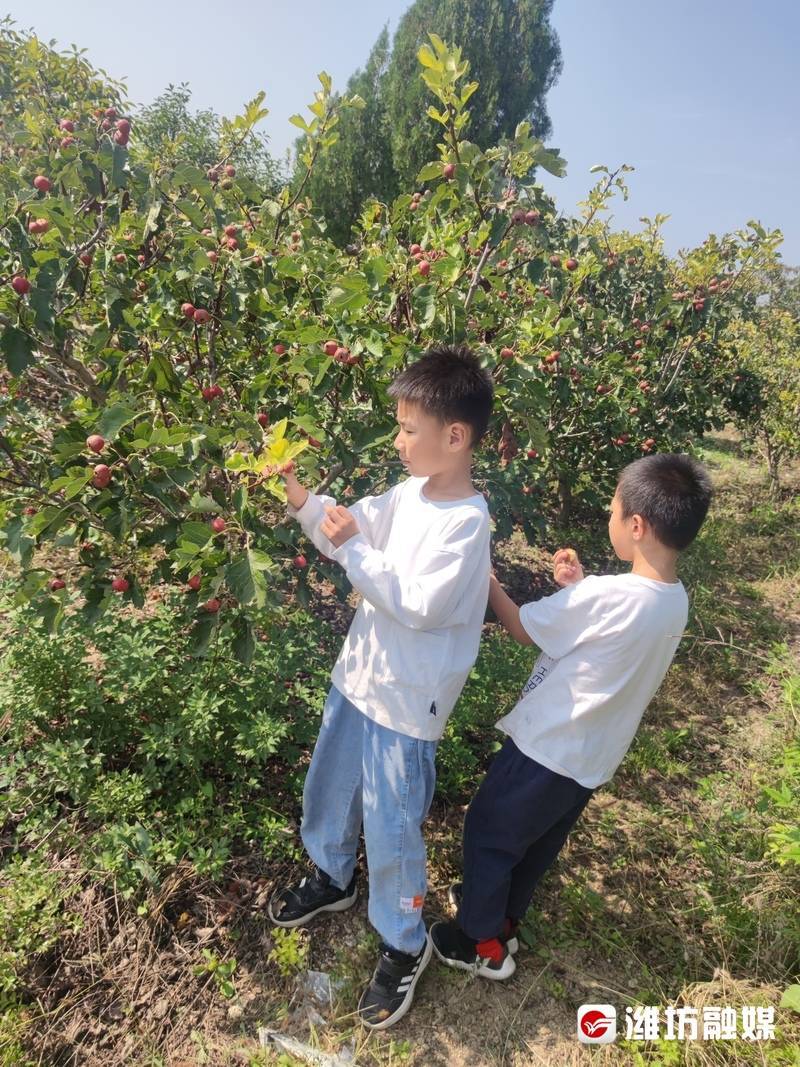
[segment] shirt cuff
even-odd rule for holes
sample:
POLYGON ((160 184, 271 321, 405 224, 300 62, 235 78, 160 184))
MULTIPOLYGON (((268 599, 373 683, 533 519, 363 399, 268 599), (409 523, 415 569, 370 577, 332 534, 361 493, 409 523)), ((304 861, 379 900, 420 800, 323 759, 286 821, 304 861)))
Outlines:
POLYGON ((332 558, 342 566, 347 571, 350 565, 363 555, 370 547, 369 543, 360 531, 334 550, 332 558))
POLYGON ((315 495, 309 490, 306 499, 301 508, 296 508, 287 501, 286 509, 288 515, 292 518, 299 519, 302 523, 302 519, 312 514, 313 510, 312 499, 315 495))

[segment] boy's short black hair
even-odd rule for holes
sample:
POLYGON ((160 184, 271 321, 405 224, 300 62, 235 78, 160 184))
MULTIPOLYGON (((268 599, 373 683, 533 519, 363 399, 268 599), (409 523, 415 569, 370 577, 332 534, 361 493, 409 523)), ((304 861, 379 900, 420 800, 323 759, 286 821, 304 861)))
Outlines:
POLYGON ((477 358, 466 345, 454 346, 438 344, 428 349, 418 360, 409 366, 394 379, 388 390, 389 396, 396 401, 402 400, 418 406, 429 414, 439 417, 444 422, 462 422, 468 424, 472 432, 471 447, 475 447, 487 431, 493 403, 494 392, 492 375, 481 366, 477 358))
POLYGON ((658 540, 668 547, 678 550, 686 549, 696 537, 708 511, 713 493, 710 477, 704 467, 690 456, 678 454, 655 454, 635 461, 623 469, 618 480, 617 491, 624 519, 638 513, 650 524, 658 540))

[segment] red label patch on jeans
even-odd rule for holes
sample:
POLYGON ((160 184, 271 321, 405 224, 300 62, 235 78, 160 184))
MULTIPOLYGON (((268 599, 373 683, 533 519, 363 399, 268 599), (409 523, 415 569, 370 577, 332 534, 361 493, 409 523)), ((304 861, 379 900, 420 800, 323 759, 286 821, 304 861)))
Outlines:
POLYGON ((423 905, 424 897, 423 895, 417 895, 413 897, 400 897, 400 907, 403 912, 411 912, 421 910, 423 905))

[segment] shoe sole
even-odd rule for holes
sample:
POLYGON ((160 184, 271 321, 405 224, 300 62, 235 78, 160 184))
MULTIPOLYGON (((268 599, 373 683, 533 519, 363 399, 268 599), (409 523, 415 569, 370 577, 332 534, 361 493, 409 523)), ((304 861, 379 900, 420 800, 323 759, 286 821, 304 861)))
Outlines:
POLYGON ((418 969, 403 1001, 391 1016, 377 1023, 372 1023, 362 1018, 361 1023, 370 1030, 383 1030, 389 1028, 405 1016, 410 1009, 413 1002, 415 990, 418 981, 431 959, 434 947, 428 931, 426 935, 426 944, 424 953, 418 969))
POLYGON ((318 915, 325 912, 337 913, 348 910, 357 901, 358 893, 357 887, 350 896, 330 904, 324 905, 304 915, 292 920, 282 920, 274 917, 271 900, 268 906, 268 915, 272 923, 277 926, 290 929, 306 925, 318 915))
POLYGON ((494 981, 502 981, 508 979, 515 973, 516 963, 510 949, 500 969, 493 969, 483 965, 478 967, 473 963, 468 963, 446 957, 440 953, 434 942, 432 942, 434 951, 440 962, 451 968, 463 970, 494 981))
MULTIPOLYGON (((454 886, 459 883, 453 883, 448 889, 448 900, 452 908, 457 912, 459 905, 459 898, 454 886)), ((519 951, 519 939, 515 936, 505 942, 508 952, 513 955, 519 951)))

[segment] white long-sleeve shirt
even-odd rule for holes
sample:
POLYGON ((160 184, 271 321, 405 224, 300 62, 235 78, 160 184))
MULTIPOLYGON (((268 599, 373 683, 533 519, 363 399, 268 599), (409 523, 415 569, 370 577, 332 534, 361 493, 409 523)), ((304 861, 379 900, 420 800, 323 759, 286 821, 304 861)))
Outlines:
POLYGON ((379 497, 366 497, 349 507, 361 531, 337 548, 319 529, 328 507, 337 503, 332 497, 310 494, 301 509, 287 508, 318 549, 341 565, 354 588, 363 596, 331 675, 332 682, 365 716, 400 733, 426 740, 438 740, 476 659, 488 598, 490 563, 490 535, 488 507, 480 494, 454 501, 434 501, 423 493, 426 478, 410 477, 379 497))

